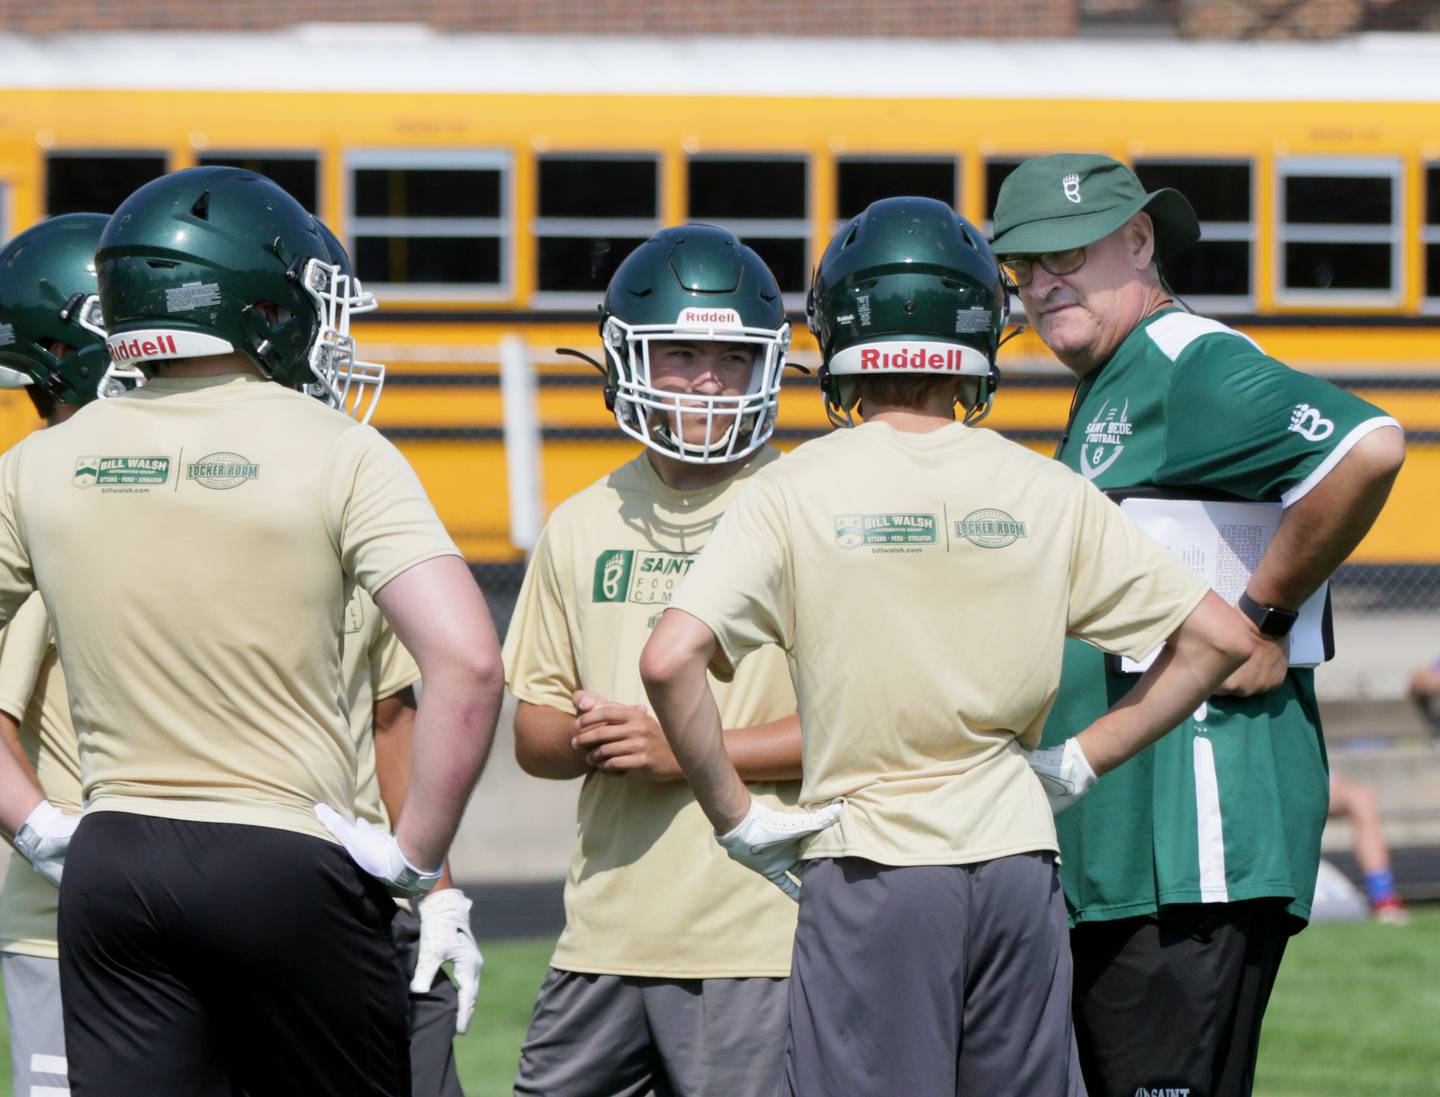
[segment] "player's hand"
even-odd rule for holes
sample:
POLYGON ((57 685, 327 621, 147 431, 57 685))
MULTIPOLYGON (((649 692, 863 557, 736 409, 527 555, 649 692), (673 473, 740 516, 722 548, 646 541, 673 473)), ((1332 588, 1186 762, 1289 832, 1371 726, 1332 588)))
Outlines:
POLYGON ((395 837, 383 828, 371 825, 367 820, 359 819, 352 823, 326 804, 315 804, 314 811, 317 817, 362 869, 385 883, 391 894, 404 897, 417 897, 429 893, 441 876, 443 864, 431 872, 411 865, 402 852, 395 837))
POLYGON ((32 811, 15 835, 13 843, 16 850, 31 864, 35 871, 54 886, 59 887, 63 871, 63 865, 71 838, 82 816, 64 814, 47 799, 41 801, 32 811))
POLYGON ((1026 760, 1039 779, 1046 792, 1053 813, 1057 814, 1073 804, 1099 780, 1075 737, 1071 737, 1059 746, 1033 750, 1020 749, 1026 760))
POLYGON ((1251 622, 1251 631, 1254 642, 1254 650, 1250 658, 1225 679, 1217 691, 1220 695, 1253 696, 1267 692, 1277 687, 1284 681, 1289 669, 1289 637, 1274 638, 1262 635, 1251 622))
POLYGON ((843 803, 835 802, 810 812, 778 811, 767 807, 752 798, 748 812, 737 827, 716 838, 731 858, 764 876, 798 903, 800 896, 800 886, 791 875, 800 864, 799 844, 803 839, 836 824, 843 809, 843 803))
POLYGON ((579 713, 575 723, 576 734, 571 743, 576 749, 585 751, 588 765, 602 772, 620 774, 636 772, 654 781, 675 781, 683 779, 683 773, 660 726, 645 706, 620 704, 586 691, 575 691, 574 702, 579 713))
POLYGON ((457 888, 445 888, 422 899, 417 906, 420 922, 417 965, 408 989, 417 994, 430 991, 442 963, 451 962, 458 990, 457 1033, 463 1034, 467 1031, 475 1008, 484 960, 476 944, 470 922, 471 901, 457 888))

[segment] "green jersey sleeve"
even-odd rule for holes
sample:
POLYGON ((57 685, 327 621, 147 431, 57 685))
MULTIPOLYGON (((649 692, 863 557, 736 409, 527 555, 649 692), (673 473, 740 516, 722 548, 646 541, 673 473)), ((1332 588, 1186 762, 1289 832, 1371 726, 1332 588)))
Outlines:
POLYGON ((1177 357, 1166 403, 1166 447, 1155 478, 1159 485, 1209 488, 1254 500, 1281 501, 1286 507, 1302 498, 1368 433, 1383 426, 1399 426, 1383 410, 1320 378, 1295 370, 1267 355, 1241 335, 1224 330, 1195 340, 1177 357))

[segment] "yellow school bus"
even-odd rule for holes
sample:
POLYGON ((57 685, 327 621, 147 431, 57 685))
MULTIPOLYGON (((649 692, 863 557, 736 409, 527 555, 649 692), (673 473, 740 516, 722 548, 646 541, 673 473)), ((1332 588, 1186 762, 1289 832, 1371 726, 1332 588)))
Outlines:
MULTIPOLYGON (((1189 196, 1203 221, 1203 243, 1166 266, 1171 282, 1196 310, 1225 319, 1291 365, 1328 375, 1396 414, 1411 436, 1410 456, 1389 507, 1354 559, 1375 568, 1440 564, 1440 200, 1440 55, 1421 40, 1363 39, 1319 46, 1096 42, 1031 43, 448 36, 414 28, 311 28, 276 34, 122 34, 3 38, 6 71, 0 71, 0 228, 7 236, 52 213, 111 208, 148 177, 197 164, 242 163, 271 175, 337 230, 383 309, 357 329, 363 357, 389 362, 390 378, 376 420, 412 459, 456 538, 474 563, 512 564, 520 559, 507 490, 500 341, 516 335, 539 373, 540 474, 546 508, 623 461, 632 450, 605 412, 598 377, 553 348, 598 349, 594 307, 615 264, 656 227, 693 220, 726 225, 757 249, 775 269, 793 316, 796 361, 813 363, 816 349, 803 324, 804 289, 812 266, 836 226, 875 198, 902 192, 941 197, 984 226, 1000 181, 1024 157, 1057 151, 1100 151, 1130 162, 1148 185, 1175 185, 1189 196)), ((1045 451, 1057 440, 1073 386, 1035 337, 1025 334, 1001 351, 1005 378, 991 425, 1045 451)), ((814 380, 792 379, 782 403, 778 440, 787 447, 826 428, 814 380)), ((33 424, 27 402, 11 393, 0 404, 0 442, 11 442, 33 424)))

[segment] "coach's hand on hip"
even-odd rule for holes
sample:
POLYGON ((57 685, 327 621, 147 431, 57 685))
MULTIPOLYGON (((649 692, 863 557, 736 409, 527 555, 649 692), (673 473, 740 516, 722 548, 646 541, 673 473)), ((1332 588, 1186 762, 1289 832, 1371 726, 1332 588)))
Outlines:
POLYGON ((403 854, 394 835, 361 819, 351 822, 326 804, 315 804, 314 811, 317 817, 363 870, 385 883, 393 896, 414 897, 425 895, 431 891, 442 875, 444 864, 433 870, 420 869, 410 863, 403 854))
POLYGON ((724 834, 717 834, 717 840, 731 858, 764 876, 798 903, 801 889, 792 875, 801 864, 800 843, 806 838, 830 827, 838 821, 843 805, 837 801, 810 812, 776 811, 752 799, 748 811, 738 825, 724 834))
POLYGON ((1254 642, 1254 651, 1250 658, 1228 677, 1217 690, 1218 694, 1248 697, 1267 692, 1277 687, 1284 681, 1289 669, 1289 637, 1269 637, 1262 634, 1251 624, 1250 628, 1254 642))

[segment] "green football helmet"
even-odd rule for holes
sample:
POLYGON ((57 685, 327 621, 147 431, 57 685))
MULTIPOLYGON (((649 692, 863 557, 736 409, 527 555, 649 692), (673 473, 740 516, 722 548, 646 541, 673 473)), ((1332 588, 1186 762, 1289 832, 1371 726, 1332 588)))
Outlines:
POLYGON ((353 341, 338 326, 348 315, 338 266, 333 262, 314 218, 277 184, 253 172, 231 167, 199 167, 169 174, 144 185, 127 198, 110 219, 95 255, 100 297, 114 373, 167 359, 242 353, 266 376, 292 388, 319 384, 329 403, 337 403, 338 385, 353 363, 353 341))
POLYGON ((304 390, 339 408, 361 423, 368 423, 378 405, 386 373, 385 364, 362 361, 355 357, 356 345, 350 330, 350 316, 377 310, 378 303, 373 293, 366 291, 355 273, 348 253, 339 239, 324 222, 316 218, 316 225, 325 244, 331 262, 337 269, 335 294, 325 295, 326 324, 342 334, 336 338, 347 340, 348 369, 338 369, 333 383, 317 382, 302 386, 304 390))
POLYGON ((875 201, 834 236, 822 258, 807 300, 809 326, 819 342, 822 359, 820 380, 828 417, 835 426, 853 426, 853 410, 858 400, 857 377, 878 373, 899 373, 911 376, 953 375, 977 378, 976 396, 964 419, 976 423, 988 413, 1000 378, 994 359, 1008 319, 1009 299, 999 268, 982 233, 942 201, 917 197, 897 197, 875 201))
POLYGON ((607 360, 605 396, 621 430, 657 452, 683 462, 701 464, 734 462, 756 451, 773 433, 790 332, 778 284, 762 259, 727 230, 701 224, 664 228, 629 254, 612 276, 600 312, 600 329, 607 360), (656 388, 651 382, 650 346, 656 341, 709 341, 755 345, 753 373, 746 391, 738 395, 681 394, 656 388), (686 443, 680 424, 696 416, 706 420, 705 444, 686 443))
POLYGON ((95 267, 95 249, 108 219, 102 214, 78 213, 58 216, 35 225, 7 243, 0 254, 0 387, 19 387, 32 384, 48 392, 58 402, 79 407, 95 399, 109 364, 100 312, 95 267), (50 350, 54 342, 66 343, 74 352, 60 357, 50 350))

